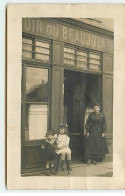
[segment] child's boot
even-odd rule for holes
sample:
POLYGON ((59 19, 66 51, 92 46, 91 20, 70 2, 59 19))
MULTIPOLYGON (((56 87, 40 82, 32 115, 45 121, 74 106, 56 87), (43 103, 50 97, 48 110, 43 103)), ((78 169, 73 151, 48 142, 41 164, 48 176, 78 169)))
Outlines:
POLYGON ((70 171, 72 170, 71 164, 71 160, 67 160, 67 166, 70 171))
POLYGON ((50 176, 49 169, 50 168, 46 168, 46 175, 49 176, 50 176))
POLYGON ((51 172, 53 175, 57 175, 56 174, 55 168, 52 168, 51 172))
POLYGON ((62 171, 65 171, 65 160, 63 160, 61 161, 62 165, 62 171))

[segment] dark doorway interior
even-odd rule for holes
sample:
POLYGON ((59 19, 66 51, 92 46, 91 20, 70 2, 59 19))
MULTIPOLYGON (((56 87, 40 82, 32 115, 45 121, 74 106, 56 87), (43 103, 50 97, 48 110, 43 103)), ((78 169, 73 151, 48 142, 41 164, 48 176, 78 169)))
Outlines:
POLYGON ((100 103, 101 105, 100 80, 100 76, 93 74, 83 73, 74 71, 66 70, 64 72, 64 122, 68 124, 69 129, 70 141, 70 146, 72 153, 72 159, 78 161, 82 159, 84 159, 84 148, 85 150, 84 141, 84 137, 85 132, 84 127, 84 122, 87 108, 92 108, 92 106, 96 103, 100 103))

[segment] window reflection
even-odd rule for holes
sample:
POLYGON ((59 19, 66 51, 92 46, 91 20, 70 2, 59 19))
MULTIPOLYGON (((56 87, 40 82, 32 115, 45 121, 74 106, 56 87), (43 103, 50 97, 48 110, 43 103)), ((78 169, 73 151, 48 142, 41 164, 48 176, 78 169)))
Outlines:
POLYGON ((32 67, 28 67, 27 69, 26 78, 26 101, 29 102, 48 102, 48 70, 46 69, 36 68, 32 67))
POLYGON ((31 67, 27 67, 26 74, 26 110, 27 114, 25 132, 25 141, 45 139, 45 137, 48 127, 48 69, 37 68, 31 67))

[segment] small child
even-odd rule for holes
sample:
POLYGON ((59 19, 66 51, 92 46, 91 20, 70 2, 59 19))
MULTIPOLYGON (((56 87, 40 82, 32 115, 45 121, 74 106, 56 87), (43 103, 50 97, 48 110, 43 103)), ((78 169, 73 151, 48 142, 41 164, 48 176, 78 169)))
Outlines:
POLYGON ((61 154, 62 169, 64 172, 65 168, 64 170, 65 161, 65 157, 67 154, 67 166, 69 170, 72 170, 71 165, 70 167, 71 161, 71 151, 69 147, 69 143, 70 139, 68 136, 68 126, 64 125, 60 125, 59 128, 59 133, 56 140, 57 148, 56 152, 57 154, 61 154))
POLYGON ((56 158, 55 147, 54 145, 55 139, 52 134, 53 133, 49 132, 46 134, 46 139, 45 144, 40 147, 43 149, 45 149, 45 153, 46 167, 46 175, 49 176, 50 174, 49 169, 51 164, 52 171, 51 169, 51 173, 54 175, 56 174, 55 171, 55 164, 56 158))

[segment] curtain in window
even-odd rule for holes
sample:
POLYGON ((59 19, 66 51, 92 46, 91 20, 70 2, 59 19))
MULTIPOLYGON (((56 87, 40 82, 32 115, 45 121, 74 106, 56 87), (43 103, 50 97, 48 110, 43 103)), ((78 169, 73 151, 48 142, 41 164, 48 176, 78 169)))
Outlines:
POLYGON ((33 140, 44 139, 47 131, 47 121, 48 109, 48 105, 44 104, 45 105, 41 104, 31 104, 29 108, 28 116, 29 122, 29 140, 33 140))

